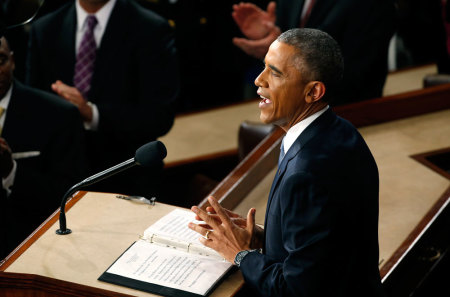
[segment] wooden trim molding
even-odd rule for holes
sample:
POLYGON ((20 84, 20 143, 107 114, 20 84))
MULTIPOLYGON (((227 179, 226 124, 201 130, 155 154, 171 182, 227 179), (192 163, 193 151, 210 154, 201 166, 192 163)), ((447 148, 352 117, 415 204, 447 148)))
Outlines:
POLYGON ((16 296, 50 297, 71 296, 76 297, 80 296, 91 297, 132 297, 129 295, 92 287, 70 282, 33 274, 2 272, 0 272, 0 283, 1 293, 3 297, 16 296))
POLYGON ((402 260, 411 250, 418 241, 425 233, 446 207, 450 207, 450 186, 443 194, 440 198, 431 208, 400 246, 381 268, 380 273, 383 283, 395 269, 396 267, 402 260))
POLYGON ((238 150, 236 149, 230 149, 232 150, 228 150, 220 152, 204 155, 197 157, 192 158, 179 161, 175 161, 166 163, 164 166, 165 169, 169 169, 183 166, 195 163, 198 163, 211 161, 223 158, 231 157, 239 155, 238 154, 238 150))
POLYGON ((448 179, 450 179, 450 173, 431 162, 428 158, 434 156, 442 154, 449 154, 450 156, 450 148, 445 148, 443 149, 437 150, 429 152, 413 155, 411 157, 420 163, 429 168, 448 179))
POLYGON ((232 171, 213 190, 199 205, 199 207, 204 208, 208 205, 207 198, 209 196, 214 196, 225 208, 232 209, 239 204, 239 203, 254 187, 277 163, 281 138, 285 133, 281 128, 277 128, 272 133, 267 136, 240 162, 236 168, 232 171))
POLYGON ((348 120, 357 127, 366 126, 404 118, 442 110, 450 108, 450 84, 444 84, 432 87, 374 99, 341 106, 334 107, 333 110, 340 116, 348 120))

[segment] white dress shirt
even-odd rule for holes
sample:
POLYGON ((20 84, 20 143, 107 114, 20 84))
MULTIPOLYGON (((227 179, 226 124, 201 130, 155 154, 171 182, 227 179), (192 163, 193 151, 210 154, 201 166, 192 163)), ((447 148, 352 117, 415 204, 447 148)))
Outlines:
POLYGON ((284 151, 287 155, 288 150, 304 130, 315 120, 326 111, 329 107, 328 104, 326 107, 319 111, 302 120, 298 123, 291 127, 287 132, 283 140, 284 151))
MULTIPOLYGON (((97 50, 99 48, 103 36, 110 16, 116 2, 116 0, 109 0, 105 5, 94 14, 97 19, 97 24, 94 29, 94 36, 96 43, 97 50)), ((82 8, 78 0, 76 2, 77 24, 75 46, 75 52, 78 53, 78 49, 81 43, 81 41, 87 28, 86 20, 89 14, 82 8)), ((85 122, 84 126, 86 130, 97 130, 99 122, 100 115, 98 109, 96 105, 90 102, 88 102, 92 109, 93 116, 91 122, 85 122)))

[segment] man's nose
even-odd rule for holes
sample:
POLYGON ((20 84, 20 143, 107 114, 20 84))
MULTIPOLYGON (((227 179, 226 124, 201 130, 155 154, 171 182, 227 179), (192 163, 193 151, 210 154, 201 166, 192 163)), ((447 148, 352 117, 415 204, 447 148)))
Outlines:
POLYGON ((261 72, 255 80, 254 83, 257 87, 267 87, 267 85, 266 81, 263 77, 263 75, 264 71, 262 72, 261 72))

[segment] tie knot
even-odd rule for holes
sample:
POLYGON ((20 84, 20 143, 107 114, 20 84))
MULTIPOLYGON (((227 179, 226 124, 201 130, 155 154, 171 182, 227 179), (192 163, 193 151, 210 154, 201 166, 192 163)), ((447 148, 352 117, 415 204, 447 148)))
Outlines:
POLYGON ((89 15, 86 20, 86 25, 87 23, 88 30, 92 31, 95 26, 97 23, 98 22, 96 17, 94 16, 96 15, 89 15))

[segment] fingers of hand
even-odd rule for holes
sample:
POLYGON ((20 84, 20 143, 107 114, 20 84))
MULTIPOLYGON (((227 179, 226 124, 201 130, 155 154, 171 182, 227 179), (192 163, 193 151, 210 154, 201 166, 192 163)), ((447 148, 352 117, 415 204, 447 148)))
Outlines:
POLYGON ((51 85, 53 91, 54 91, 59 95, 68 101, 76 105, 82 104, 86 102, 81 94, 78 90, 77 88, 68 85, 58 80, 56 82, 51 85))
POLYGON ((225 210, 217 201, 214 197, 210 196, 209 198, 208 196, 208 201, 214 209, 216 214, 217 214, 220 219, 222 223, 222 224, 227 225, 229 226, 231 222, 225 210))
POLYGON ((198 225, 206 229, 212 229, 211 226, 210 226, 206 224, 200 224, 198 225))
POLYGON ((202 226, 191 222, 191 223, 188 224, 188 227, 198 233, 204 237, 202 238, 206 238, 206 236, 210 237, 211 230, 207 228, 203 227, 202 226))
POLYGON ((227 209, 225 209, 225 210, 227 214, 230 218, 239 218, 240 216, 240 215, 231 211, 227 209))
POLYGON ((220 224, 218 224, 216 220, 205 212, 205 211, 201 209, 196 206, 193 206, 191 209, 198 217, 208 225, 212 227, 214 229, 218 228, 220 224))
POLYGON ((256 210, 257 209, 251 208, 248 213, 247 216, 247 225, 246 229, 250 232, 252 232, 254 228, 255 224, 255 216, 256 210))
POLYGON ((237 218, 232 218, 232 222, 237 226, 243 228, 247 228, 247 220, 243 218, 239 217, 237 218))
POLYGON ((0 143, 0 153, 6 152, 7 151, 7 147, 6 144, 2 143, 0 143))
POLYGON ((206 211, 210 214, 215 214, 215 211, 213 207, 209 206, 207 208, 206 206, 206 211))
POLYGON ((268 3, 267 8, 267 12, 271 18, 273 18, 275 21, 276 15, 276 2, 272 1, 268 3))
MULTIPOLYGON (((200 237, 199 240, 202 244, 208 247, 212 247, 211 248, 215 245, 214 244, 213 240, 204 238, 205 237, 200 237)), ((211 234, 211 232, 209 235, 210 238, 211 234)))

